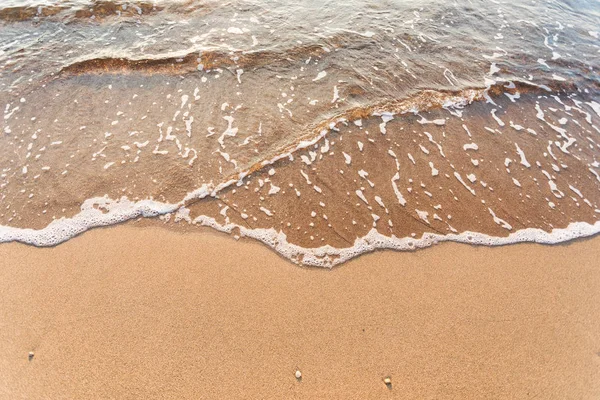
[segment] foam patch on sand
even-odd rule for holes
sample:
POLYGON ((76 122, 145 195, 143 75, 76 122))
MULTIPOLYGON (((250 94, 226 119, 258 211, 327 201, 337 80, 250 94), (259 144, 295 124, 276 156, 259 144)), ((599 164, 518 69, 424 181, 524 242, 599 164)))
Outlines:
POLYGON ((431 246, 441 242, 456 242, 476 245, 497 246, 525 242, 545 244, 555 244, 594 235, 600 232, 600 220, 594 224, 582 222, 571 223, 565 228, 557 228, 549 232, 534 228, 529 228, 517 231, 505 237, 497 237, 470 231, 443 235, 432 233, 424 233, 421 238, 387 236, 383 235, 373 228, 364 236, 355 240, 353 246, 345 248, 336 248, 329 245, 313 248, 305 248, 288 242, 285 234, 272 228, 266 229, 262 228, 252 229, 232 223, 220 224, 214 218, 202 215, 193 220, 189 219, 189 210, 180 204, 171 204, 148 200, 133 202, 124 197, 119 200, 112 200, 105 196, 85 201, 79 213, 71 218, 62 218, 54 221, 44 228, 38 230, 5 226, 0 226, 0 242, 19 242, 41 247, 55 246, 72 238, 92 228, 117 224, 137 217, 154 217, 167 214, 175 213, 176 221, 183 220, 195 225, 207 226, 224 233, 232 234, 239 232, 239 236, 255 239, 265 244, 290 261, 302 265, 330 268, 343 263, 355 257, 377 250, 390 249, 400 251, 410 251, 431 246))
POLYGON ((27 228, 20 228, 5 226, 0 226, 0 242, 20 242, 40 247, 54 246, 70 239, 92 228, 117 224, 139 217, 154 217, 176 211, 181 205, 161 203, 151 200, 144 200, 137 202, 133 202, 124 197, 119 200, 112 200, 106 196, 86 200, 81 207, 81 212, 70 218, 61 218, 53 221, 44 228, 38 230, 27 228))

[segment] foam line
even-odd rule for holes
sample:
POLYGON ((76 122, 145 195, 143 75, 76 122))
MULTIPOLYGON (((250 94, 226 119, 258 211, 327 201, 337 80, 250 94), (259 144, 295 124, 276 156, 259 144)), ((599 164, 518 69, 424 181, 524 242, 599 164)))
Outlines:
MULTIPOLYGON (((456 242, 476 245, 497 246, 525 242, 548 244, 554 244, 594 235, 600 232, 600 220, 594 224, 582 222, 571 223, 565 228, 557 228, 549 232, 534 228, 528 228, 514 232, 505 237, 496 237, 481 233, 467 231, 462 233, 444 235, 432 233, 426 233, 420 238, 388 236, 383 235, 373 228, 364 236, 355 240, 353 246, 345 248, 336 248, 329 245, 313 248, 305 248, 288 242, 285 234, 272 228, 267 229, 261 228, 251 229, 232 223, 220 224, 213 218, 206 216, 199 216, 190 223, 209 227, 225 233, 232 233, 237 228, 241 236, 258 240, 293 262, 304 265, 330 268, 363 254, 383 249, 390 249, 400 251, 410 251, 431 246, 441 242, 456 242)), ((92 228, 116 224, 138 217, 151 217, 176 212, 187 211, 180 203, 176 204, 163 203, 151 200, 145 200, 134 202, 128 200, 124 197, 119 200, 111 200, 107 196, 85 200, 80 212, 71 218, 62 218, 54 221, 44 228, 38 230, 5 226, 0 226, 0 242, 19 242, 41 247, 55 246, 72 238, 92 228)))

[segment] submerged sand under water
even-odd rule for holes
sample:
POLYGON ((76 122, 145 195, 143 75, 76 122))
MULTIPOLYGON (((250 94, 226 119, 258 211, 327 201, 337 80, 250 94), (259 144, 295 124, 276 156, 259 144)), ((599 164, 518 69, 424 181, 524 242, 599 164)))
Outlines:
POLYGON ((0 99, 3 109, 0 161, 0 241, 20 241, 41 246, 55 245, 89 228, 139 217, 159 217, 172 225, 205 225, 236 235, 257 238, 297 263, 330 266, 376 248, 414 249, 447 239, 488 245, 522 241, 558 242, 600 231, 600 124, 598 12, 596 4, 567 5, 551 1, 525 7, 498 3, 492 10, 481 2, 467 6, 431 3, 419 8, 403 3, 381 5, 362 2, 342 9, 310 2, 300 5, 239 1, 227 7, 211 2, 102 3, 74 2, 31 3, 14 2, 0 9, 0 99))

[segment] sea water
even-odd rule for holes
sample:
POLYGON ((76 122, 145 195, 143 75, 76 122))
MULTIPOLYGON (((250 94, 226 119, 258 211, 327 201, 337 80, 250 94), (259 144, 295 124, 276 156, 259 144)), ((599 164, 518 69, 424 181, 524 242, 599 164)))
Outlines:
POLYGON ((413 250, 446 240, 494 246, 524 241, 555 243, 600 232, 600 3, 596 1, 296 1, 192 1, 4 0, 0 5, 0 242, 18 241, 38 246, 53 246, 93 227, 112 225, 135 218, 159 219, 175 227, 208 226, 236 237, 256 238, 296 263, 330 267, 374 249, 413 250))

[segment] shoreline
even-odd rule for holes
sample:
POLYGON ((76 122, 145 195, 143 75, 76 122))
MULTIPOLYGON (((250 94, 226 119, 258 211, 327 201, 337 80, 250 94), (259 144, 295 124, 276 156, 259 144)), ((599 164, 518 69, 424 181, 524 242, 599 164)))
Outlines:
POLYGON ((158 227, 134 227, 127 224, 105 229, 94 229, 53 248, 39 248, 17 243, 0 244, 0 386, 0 398, 458 398, 597 398, 600 394, 600 296, 600 236, 550 246, 529 243, 495 247, 445 243, 412 252, 378 251, 360 256, 332 269, 298 267, 262 244, 246 240, 236 241, 212 231, 184 233, 158 227), (301 382, 293 376, 297 368, 303 373, 301 382), (382 382, 390 375, 391 390, 382 382))
POLYGON ((107 229, 119 226, 131 226, 138 223, 144 227, 161 227, 159 220, 163 222, 163 227, 175 232, 185 233, 194 232, 201 233, 206 227, 210 232, 229 236, 237 241, 248 239, 268 248, 286 261, 297 265, 330 269, 344 264, 363 255, 386 250, 397 252, 411 252, 428 248, 441 243, 454 243, 472 246, 499 247, 524 243, 548 245, 568 244, 574 241, 600 236, 600 220, 593 223, 582 221, 572 222, 563 228, 554 228, 550 231, 537 228, 510 229, 508 236, 496 236, 474 231, 446 233, 424 232, 421 237, 403 237, 389 236, 382 234, 374 227, 362 237, 356 238, 352 246, 339 248, 328 245, 317 247, 303 247, 288 241, 284 233, 273 228, 250 228, 232 223, 219 224, 214 218, 202 215, 192 221, 186 212, 180 213, 181 209, 162 214, 157 209, 173 205, 146 200, 135 202, 126 201, 125 206, 106 198, 98 198, 87 201, 81 212, 70 218, 56 220, 42 229, 20 228, 0 225, 0 245, 14 243, 29 245, 36 248, 50 248, 59 246, 89 231, 101 228, 107 229), (106 202, 105 206, 109 205, 106 214, 93 207, 95 201, 106 202), (175 215, 175 223, 179 222, 176 229, 170 221, 172 215, 175 215), (115 218, 122 221, 111 223, 104 223, 115 218), (167 220, 161 220, 164 215, 169 216, 167 220), (146 213, 156 213, 152 216, 144 215, 146 213), (96 223, 89 223, 90 217, 96 223))

